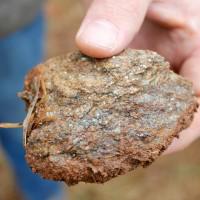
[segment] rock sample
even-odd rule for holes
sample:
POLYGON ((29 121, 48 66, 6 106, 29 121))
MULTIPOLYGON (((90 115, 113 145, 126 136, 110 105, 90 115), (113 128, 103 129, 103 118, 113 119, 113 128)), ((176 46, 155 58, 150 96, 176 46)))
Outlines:
POLYGON ((50 59, 46 62, 35 67, 26 78, 24 91, 19 95, 26 101, 28 113, 24 123, 24 131, 27 162, 35 173, 39 173, 43 178, 64 181, 70 186, 79 182, 104 183, 112 178, 132 170, 140 166, 146 166, 153 162, 169 145, 174 137, 178 137, 179 132, 188 127, 198 106, 197 101, 193 93, 191 83, 170 70, 169 62, 155 52, 149 51, 127 49, 120 54, 107 59, 96 59, 85 56, 78 52, 73 52, 66 55, 50 59))

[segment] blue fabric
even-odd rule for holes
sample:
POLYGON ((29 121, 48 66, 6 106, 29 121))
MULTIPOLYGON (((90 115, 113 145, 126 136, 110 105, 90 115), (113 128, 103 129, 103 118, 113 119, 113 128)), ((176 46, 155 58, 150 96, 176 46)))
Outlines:
MULTIPOLYGON (((18 31, 6 37, 0 39, 0 122, 20 122, 25 118, 24 103, 18 98, 16 94, 23 89, 23 82, 25 74, 34 66, 41 62, 43 55, 44 29, 44 23, 43 16, 39 15, 32 23, 18 31)), ((15 173, 17 182, 21 189, 24 195, 26 200, 46 200, 55 195, 61 196, 61 189, 60 184, 52 181, 48 181, 44 180, 37 175, 33 174, 27 165, 24 158, 24 153, 22 141, 22 129, 0 129, 0 141, 6 153, 15 173)))

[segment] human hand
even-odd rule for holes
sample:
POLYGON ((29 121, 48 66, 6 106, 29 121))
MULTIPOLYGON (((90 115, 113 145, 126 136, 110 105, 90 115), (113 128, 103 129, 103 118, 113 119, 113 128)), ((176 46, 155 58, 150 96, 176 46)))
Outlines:
MULTIPOLYGON (((156 51, 168 59, 176 72, 193 82, 195 91, 198 96, 200 96, 200 11, 200 0, 183 0, 179 1, 175 0, 119 0, 94 0, 91 5, 83 21, 79 31, 76 37, 76 42, 79 49, 87 55, 100 58, 107 57, 117 54, 125 48, 129 46, 133 48, 146 49, 150 49, 156 51)), ((169 153, 185 148, 187 146, 200 136, 200 108, 195 116, 194 120, 190 127, 182 132, 179 139, 175 139, 169 148, 166 152, 169 153)))

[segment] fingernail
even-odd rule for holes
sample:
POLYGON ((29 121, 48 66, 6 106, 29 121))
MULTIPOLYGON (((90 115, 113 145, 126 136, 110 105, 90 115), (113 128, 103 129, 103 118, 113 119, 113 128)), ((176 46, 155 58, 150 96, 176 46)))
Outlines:
POLYGON ((77 38, 86 44, 90 46, 92 46, 105 49, 111 51, 115 49, 116 44, 118 36, 119 31, 117 27, 109 21, 102 19, 104 20, 99 20, 93 21, 90 23, 81 27, 77 35, 77 38))

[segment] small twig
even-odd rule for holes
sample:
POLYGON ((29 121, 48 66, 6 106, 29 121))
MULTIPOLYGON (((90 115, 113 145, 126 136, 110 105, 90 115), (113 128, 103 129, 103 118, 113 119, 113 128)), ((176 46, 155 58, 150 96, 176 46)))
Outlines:
POLYGON ((45 97, 47 94, 47 93, 44 80, 43 78, 40 78, 40 82, 42 91, 45 97))
POLYGON ((34 98, 29 107, 28 110, 27 114, 23 122, 23 141, 25 148, 26 146, 27 134, 32 125, 31 120, 33 113, 34 110, 39 97, 39 93, 40 81, 39 83, 38 79, 35 78, 34 80, 36 81, 34 81, 35 93, 36 93, 34 98))
POLYGON ((0 128, 23 128, 23 123, 0 123, 0 128))

